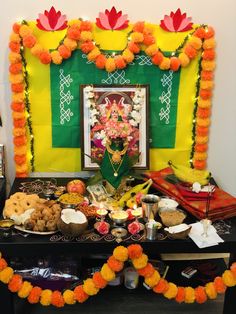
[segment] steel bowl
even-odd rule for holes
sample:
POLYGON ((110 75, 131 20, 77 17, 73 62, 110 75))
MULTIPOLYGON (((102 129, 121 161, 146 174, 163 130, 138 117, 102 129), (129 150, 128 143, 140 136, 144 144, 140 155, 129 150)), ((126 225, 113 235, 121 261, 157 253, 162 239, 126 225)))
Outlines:
POLYGON ((117 224, 122 224, 126 222, 128 218, 128 213, 122 210, 117 210, 119 211, 113 211, 111 214, 111 219, 117 224))

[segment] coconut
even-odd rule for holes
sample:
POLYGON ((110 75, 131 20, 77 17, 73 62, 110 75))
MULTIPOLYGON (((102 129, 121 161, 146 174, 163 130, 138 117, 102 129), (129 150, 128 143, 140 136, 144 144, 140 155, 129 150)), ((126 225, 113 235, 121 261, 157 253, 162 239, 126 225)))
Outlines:
POLYGON ((70 208, 66 208, 62 210, 61 215, 57 223, 58 229, 64 234, 70 236, 77 236, 83 233, 86 229, 88 225, 88 222, 86 217, 81 211, 77 211, 74 209, 70 208))

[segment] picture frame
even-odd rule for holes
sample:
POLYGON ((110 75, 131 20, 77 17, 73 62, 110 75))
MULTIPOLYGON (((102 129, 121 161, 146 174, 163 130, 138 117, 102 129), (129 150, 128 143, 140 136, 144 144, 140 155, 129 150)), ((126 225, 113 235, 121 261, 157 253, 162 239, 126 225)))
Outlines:
POLYGON ((101 160, 105 150, 106 126, 109 119, 113 119, 111 111, 116 106, 120 121, 124 121, 129 124, 132 129, 132 133, 129 137, 129 146, 127 151, 128 157, 138 153, 138 161, 135 163, 134 168, 141 169, 148 169, 149 167, 149 118, 149 85, 80 85, 80 92, 81 118, 81 166, 82 170, 94 170, 99 169, 99 165, 93 160, 101 160))

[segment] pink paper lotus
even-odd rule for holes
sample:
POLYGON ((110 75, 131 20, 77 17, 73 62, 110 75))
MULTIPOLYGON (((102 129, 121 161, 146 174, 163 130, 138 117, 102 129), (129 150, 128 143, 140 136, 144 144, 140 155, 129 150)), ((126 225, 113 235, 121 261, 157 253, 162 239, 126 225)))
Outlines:
POLYGON ((179 9, 174 13, 175 12, 171 12, 169 16, 167 15, 165 15, 163 20, 161 20, 161 22, 160 27, 166 31, 171 32, 184 32, 192 29, 193 22, 192 24, 191 19, 191 17, 186 17, 186 13, 182 14, 180 9, 179 9))
POLYGON ((96 19, 96 24, 99 28, 107 30, 120 30, 124 29, 128 27, 128 23, 129 21, 127 20, 128 14, 122 15, 122 11, 117 12, 115 7, 113 6, 111 10, 110 11, 106 9, 105 12, 106 13, 100 12, 99 14, 99 18, 96 19))
POLYGON ((67 26, 67 24, 66 15, 61 15, 61 13, 60 11, 56 12, 55 8, 52 6, 49 12, 46 10, 45 9, 44 14, 40 13, 39 15, 39 19, 37 19, 37 27, 42 30, 47 31, 56 31, 65 29, 67 26))

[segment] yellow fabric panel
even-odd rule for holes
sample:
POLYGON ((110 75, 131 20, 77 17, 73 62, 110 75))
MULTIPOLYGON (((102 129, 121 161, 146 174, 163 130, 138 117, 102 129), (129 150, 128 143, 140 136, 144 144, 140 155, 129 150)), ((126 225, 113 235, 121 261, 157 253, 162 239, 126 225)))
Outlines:
MULTIPOLYGON (((35 167, 35 171, 40 172, 75 172, 81 170, 80 163, 80 149, 70 148, 52 148, 51 139, 51 110, 50 87, 50 66, 43 64, 26 49, 27 68, 29 73, 30 99, 34 138, 35 167)), ((194 99, 196 90, 197 68, 198 61, 196 57, 186 69, 182 69, 180 83, 177 119, 176 149, 150 149, 150 169, 160 169, 166 166, 169 159, 173 160, 177 163, 183 164, 183 160, 187 164, 189 160, 192 142, 192 121, 194 105, 194 99), (186 106, 185 99, 192 99, 192 103, 186 106)), ((94 39, 100 45, 101 49, 114 50, 121 50, 125 48, 127 42, 127 38, 130 28, 122 31, 104 31, 94 26, 94 39)), ((173 51, 181 44, 188 33, 169 33, 162 30, 159 26, 149 24, 153 27, 158 46, 165 51, 173 51)), ((46 32, 40 30, 35 27, 35 23, 30 23, 38 39, 39 43, 46 48, 50 49, 57 47, 64 36, 66 31, 46 32)))

